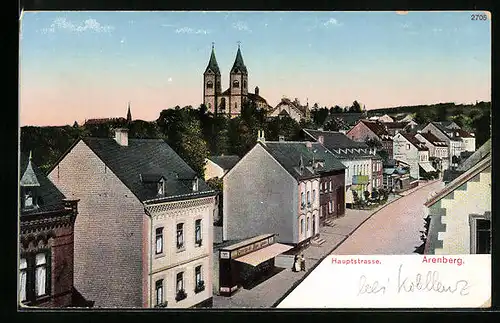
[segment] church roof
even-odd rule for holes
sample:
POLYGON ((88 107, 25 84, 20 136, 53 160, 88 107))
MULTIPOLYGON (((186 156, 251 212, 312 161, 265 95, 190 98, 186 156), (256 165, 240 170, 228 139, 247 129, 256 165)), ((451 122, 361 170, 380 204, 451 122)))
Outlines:
POLYGON ((215 51, 213 46, 212 49, 211 54, 208 65, 205 71, 206 74, 209 70, 210 70, 216 74, 219 75, 221 74, 220 71, 215 55, 215 51))
POLYGON ((247 69, 244 63, 240 48, 238 46, 238 50, 236 56, 235 61, 231 70, 231 73, 237 73, 237 71, 241 72, 245 74, 247 73, 247 69))

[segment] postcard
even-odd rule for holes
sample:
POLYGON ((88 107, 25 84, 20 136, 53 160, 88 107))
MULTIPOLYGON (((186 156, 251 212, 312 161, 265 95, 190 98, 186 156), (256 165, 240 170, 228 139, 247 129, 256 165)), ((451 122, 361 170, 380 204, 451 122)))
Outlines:
POLYGON ((20 17, 19 116, 19 195, 18 310, 75 309, 204 309, 261 308, 278 309, 483 308, 491 306, 491 13, 482 11, 300 12, 233 11, 51 12, 24 11, 20 17))

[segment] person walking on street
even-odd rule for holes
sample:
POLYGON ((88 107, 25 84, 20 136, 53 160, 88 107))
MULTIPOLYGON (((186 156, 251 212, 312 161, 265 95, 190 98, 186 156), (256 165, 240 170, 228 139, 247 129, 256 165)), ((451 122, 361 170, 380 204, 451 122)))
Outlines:
POLYGON ((294 257, 293 268, 292 266, 292 271, 296 272, 300 271, 299 260, 299 258, 296 254, 294 257))
POLYGON ((302 271, 306 271, 305 268, 305 258, 303 254, 301 254, 300 265, 301 272, 302 271))

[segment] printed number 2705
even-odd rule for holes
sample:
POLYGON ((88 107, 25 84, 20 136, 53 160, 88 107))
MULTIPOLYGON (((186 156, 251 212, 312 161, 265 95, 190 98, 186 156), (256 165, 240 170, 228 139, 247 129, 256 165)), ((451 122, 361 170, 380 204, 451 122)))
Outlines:
POLYGON ((485 14, 472 14, 471 16, 471 20, 487 20, 487 15, 485 14))

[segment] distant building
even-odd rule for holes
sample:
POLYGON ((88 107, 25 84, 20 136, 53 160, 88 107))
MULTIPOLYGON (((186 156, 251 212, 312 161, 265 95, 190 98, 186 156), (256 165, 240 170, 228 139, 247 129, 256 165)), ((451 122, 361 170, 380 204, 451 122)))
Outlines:
POLYGON ((319 236, 321 195, 334 192, 330 207, 327 211, 330 216, 339 208, 338 204, 344 204, 344 174, 345 166, 330 153, 320 143, 302 142, 277 142, 259 141, 224 177, 224 203, 223 240, 245 239, 263 234, 277 233, 277 242, 293 245, 298 245, 306 243, 319 236), (327 181, 322 181, 322 177, 328 177, 327 181), (320 184, 328 182, 327 186, 320 184))
POLYGON ((274 109, 270 110, 268 116, 271 117, 279 117, 288 116, 298 122, 302 120, 306 120, 306 121, 310 120, 310 111, 308 105, 301 105, 297 98, 293 101, 287 98, 283 98, 274 109))
POLYGON ((492 192, 491 183, 491 154, 489 154, 483 158, 461 175, 450 182, 439 192, 428 201, 425 205, 428 209, 430 220, 424 254, 447 255, 480 254, 491 254, 491 230, 492 212, 491 197, 492 192))
POLYGON ((410 168, 410 176, 416 179, 420 179, 422 174, 425 172, 436 172, 429 161, 429 150, 424 143, 421 142, 411 134, 399 133, 394 136, 394 159, 405 162, 410 168))
POLYGON ((84 126, 95 125, 106 124, 112 122, 121 123, 119 124, 124 124, 128 122, 131 122, 132 120, 130 109, 130 102, 128 105, 127 118, 122 117, 106 118, 102 118, 86 119, 84 123, 84 126))
POLYGON ((77 141, 49 172, 49 177, 66 196, 80 199, 80 213, 75 225, 75 284, 83 296, 94 300, 97 307, 156 307, 181 308, 197 306, 210 306, 212 295, 211 272, 212 268, 213 220, 216 195, 172 149, 163 139, 129 139, 127 129, 115 129, 115 138, 99 138, 85 137, 77 141))
POLYGON ((445 141, 441 140, 428 131, 429 132, 421 132, 416 134, 415 138, 426 145, 427 148, 429 148, 429 158, 434 168, 440 172, 444 170, 449 168, 449 164, 448 147, 445 141))
POLYGON ((240 157, 236 155, 222 155, 218 156, 212 156, 206 159, 205 174, 205 181, 216 177, 221 178, 233 167, 240 161, 240 157))
POLYGON ((404 191, 411 188, 412 182, 414 183, 410 177, 410 171, 409 173, 410 166, 403 162, 392 159, 386 161, 383 166, 383 188, 389 192, 393 192, 396 193, 404 191))
POLYGON ((366 112, 341 112, 339 113, 330 113, 328 117, 327 116, 327 121, 330 119, 334 119, 339 120, 342 124, 347 126, 349 128, 353 126, 360 120, 366 118, 366 112))
POLYGON ((79 298, 79 293, 75 290, 73 282, 74 270, 73 266, 74 250, 73 241, 74 225, 78 212, 77 208, 78 200, 69 200, 59 191, 51 181, 46 178, 36 165, 32 163, 31 158, 22 154, 21 159, 20 172, 22 176, 20 180, 20 223, 19 250, 20 254, 19 271, 19 301, 22 306, 53 307, 86 306, 92 306, 92 302, 88 302, 79 298))
POLYGON ((385 126, 380 122, 376 121, 364 120, 360 120, 356 125, 347 132, 346 135, 353 140, 360 142, 364 142, 369 139, 376 140, 382 144, 382 150, 386 151, 388 155, 388 159, 393 159, 393 141, 392 136, 387 130, 385 126))
POLYGON ((376 154, 376 149, 370 147, 364 143, 351 140, 345 134, 338 132, 307 129, 302 129, 307 139, 312 139, 323 145, 338 159, 346 166, 345 175, 345 187, 346 205, 351 206, 354 201, 353 191, 356 191, 359 197, 363 199, 363 192, 366 191, 372 192, 373 188, 377 189, 381 187, 383 178, 381 173, 382 169, 382 161, 376 154))
POLYGON ((377 121, 387 123, 391 123, 395 121, 393 118, 386 114, 382 115, 384 116, 373 116, 368 119, 370 120, 377 121))
POLYGON ((475 151, 475 135, 461 129, 456 123, 447 121, 449 122, 431 122, 422 129, 422 132, 430 132, 439 139, 446 142, 449 149, 449 156, 450 166, 456 167, 460 156, 463 151, 475 151))
POLYGON ((248 92, 248 70, 244 63, 239 45, 237 51, 235 60, 229 76, 229 88, 222 92, 221 77, 221 73, 216 59, 214 46, 212 46, 211 57, 203 75, 203 90, 204 104, 212 114, 224 114, 233 117, 240 115, 242 106, 245 102, 253 101, 259 108, 267 110, 271 108, 263 97, 260 96, 258 86, 253 93, 248 92))

